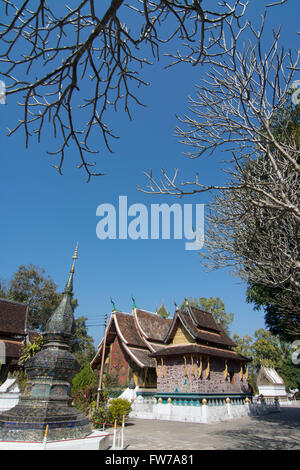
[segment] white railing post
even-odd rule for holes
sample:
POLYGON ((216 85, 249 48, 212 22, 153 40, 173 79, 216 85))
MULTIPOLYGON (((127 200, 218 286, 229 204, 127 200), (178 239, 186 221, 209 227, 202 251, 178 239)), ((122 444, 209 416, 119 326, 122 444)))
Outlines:
POLYGON ((116 431, 117 427, 116 429, 117 420, 115 420, 114 425, 113 441, 112 450, 116 450, 116 431))
POLYGON ((207 423, 207 400, 204 398, 202 401, 202 421, 203 423, 207 423))
POLYGON ((232 418, 231 402, 231 401, 229 397, 227 397, 226 400, 226 405, 227 413, 229 418, 232 418))
POLYGON ((119 450, 123 450, 124 446, 124 435, 125 419, 125 415, 123 415, 122 423, 121 434, 121 449, 119 450))

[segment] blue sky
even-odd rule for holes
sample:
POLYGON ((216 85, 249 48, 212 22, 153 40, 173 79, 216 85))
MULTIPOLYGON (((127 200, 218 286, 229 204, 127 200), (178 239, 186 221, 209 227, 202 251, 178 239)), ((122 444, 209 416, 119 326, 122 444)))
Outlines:
MULTIPOLYGON (((170 170, 179 166, 185 176, 191 177, 196 168, 204 182, 221 182, 222 178, 219 156, 199 159, 195 161, 187 160, 182 154, 184 149, 174 136, 174 128, 177 124, 175 113, 182 114, 187 111, 187 95, 193 94, 194 84, 201 78, 202 69, 182 65, 165 71, 163 62, 145 70, 145 76, 152 84, 139 93, 147 107, 134 108, 132 122, 121 112, 110 115, 110 123, 120 138, 112 143, 114 154, 108 154, 99 135, 94 137, 94 145, 102 152, 98 158, 98 168, 106 173, 105 177, 94 178, 87 185, 85 175, 74 166, 79 161, 74 150, 70 151, 61 177, 50 165, 53 161, 45 152, 54 147, 50 133, 45 132, 43 141, 39 145, 33 141, 27 150, 24 145, 24 136, 21 131, 11 137, 7 137, 6 127, 13 127, 13 122, 21 116, 21 110, 12 98, 6 105, 0 105, 1 166, 0 191, 2 228, 0 234, 0 279, 10 279, 21 264, 33 264, 44 268, 62 291, 67 278, 75 245, 79 242, 79 254, 74 282, 74 290, 79 303, 75 316, 86 316, 90 325, 89 330, 97 345, 102 339, 104 314, 111 311, 110 296, 114 299, 117 309, 130 312, 132 307, 131 295, 135 297, 138 307, 151 311, 163 302, 173 315, 175 299, 179 303, 186 297, 220 297, 225 303, 227 311, 235 314, 231 332, 253 335, 255 330, 264 326, 263 312, 256 312, 245 300, 245 286, 241 281, 224 270, 207 273, 201 266, 197 251, 185 251, 184 240, 99 240, 96 235, 96 208, 103 203, 110 203, 117 207, 119 195, 128 196, 128 204, 143 203, 150 209, 151 203, 207 203, 209 195, 205 195, 180 201, 166 196, 150 196, 137 191, 137 185, 145 186, 147 182, 142 172, 151 168, 156 175, 162 168, 170 170)), ((297 13, 297 0, 288 0, 288 4, 271 10, 269 27, 283 24, 283 36, 287 47, 296 47, 297 13)), ((251 1, 252 11, 264 2, 251 1)))

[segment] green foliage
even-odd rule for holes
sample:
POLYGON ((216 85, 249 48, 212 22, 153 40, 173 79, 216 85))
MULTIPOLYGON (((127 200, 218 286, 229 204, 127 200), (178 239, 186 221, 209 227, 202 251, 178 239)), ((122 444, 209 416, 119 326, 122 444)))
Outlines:
POLYGON ((26 373, 22 370, 18 370, 16 373, 17 381, 18 381, 18 385, 20 389, 20 390, 22 394, 24 390, 27 382, 27 377, 26 373))
POLYGON ((272 334, 279 336, 282 341, 295 341, 295 335, 293 331, 295 327, 299 322, 300 300, 299 295, 294 295, 279 288, 273 288, 253 283, 248 285, 248 288, 246 292, 246 299, 248 303, 254 303, 254 310, 263 310, 265 314, 265 321, 266 325, 272 334), (286 308, 281 307, 287 304, 286 299, 288 295, 294 307, 294 310, 287 313, 286 308))
POLYGON ((271 332, 264 329, 260 329, 256 331, 255 330, 254 339, 247 335, 240 337, 235 333, 233 339, 237 345, 234 349, 239 353, 247 357, 252 358, 252 363, 249 364, 249 383, 256 393, 256 377, 260 366, 275 368, 284 381, 287 389, 292 388, 300 388, 300 366, 292 364, 291 357, 292 349, 290 344, 279 340, 277 336, 272 335, 271 332))
POLYGON ((293 105, 291 97, 293 91, 291 90, 286 96, 284 102, 279 105, 274 111, 273 115, 271 119, 271 129, 274 136, 278 141, 283 142, 290 140, 294 140, 297 144, 298 149, 300 146, 300 105, 293 105))
POLYGON ((22 347, 22 353, 20 357, 19 362, 20 365, 24 365, 24 364, 29 358, 34 356, 43 349, 44 345, 44 339, 42 335, 38 335, 34 341, 33 342, 29 342, 22 347))
POLYGON ((9 287, 7 293, 8 298, 14 301, 25 303, 29 306, 27 328, 33 330, 43 331, 49 317, 58 305, 61 297, 56 291, 57 287, 56 285, 50 277, 45 275, 45 270, 31 264, 27 266, 20 266, 9 284, 9 287))
POLYGON ((82 368, 78 374, 76 374, 72 381, 72 393, 73 397, 76 393, 84 389, 89 386, 93 388, 98 386, 97 378, 97 374, 91 367, 89 363, 82 368))
POLYGON ((285 358, 287 359, 284 359, 281 366, 278 370, 278 372, 283 379, 285 383, 287 389, 296 389, 300 390, 300 367, 299 363, 298 365, 293 364, 290 358, 285 358))
POLYGON ((125 399, 117 398, 115 398, 110 401, 108 409, 109 417, 110 418, 111 418, 113 424, 117 419, 117 424, 122 424, 123 416, 126 418, 131 411, 131 405, 129 401, 125 399))
POLYGON ((78 361, 81 367, 85 366, 85 365, 90 363, 96 353, 96 351, 92 337, 88 335, 88 331, 86 326, 86 322, 87 318, 83 317, 80 317, 75 320, 75 325, 76 325, 74 337, 73 337, 71 350, 73 354, 78 361))
POLYGON ((5 282, 1 280, 0 281, 0 298, 7 298, 7 287, 5 282))
MULTIPOLYGON (((4 283, 1 283, 0 290, 10 300, 27 304, 29 308, 28 312, 27 327, 29 330, 44 331, 47 321, 59 304, 63 294, 57 292, 57 287, 53 280, 46 274, 45 270, 31 264, 27 266, 21 265, 13 277, 8 283, 7 289, 4 283)), ((78 303, 76 299, 72 299, 72 305, 73 309, 77 308, 78 303)))
POLYGON ((253 341, 252 337, 248 335, 241 337, 235 333, 234 332, 233 339, 233 340, 236 344, 235 351, 244 356, 249 358, 252 357, 253 351, 252 345, 253 341))
POLYGON ((80 409, 83 413, 89 416, 93 415, 93 409, 94 411, 97 396, 98 382, 98 378, 96 373, 91 367, 89 363, 80 370, 80 372, 72 379, 72 388, 73 404, 76 408, 80 409))
POLYGON ((260 329, 254 332, 255 340, 252 346, 253 354, 253 366, 257 369, 261 366, 269 367, 277 369, 281 367, 284 359, 283 352, 280 346, 280 342, 278 338, 265 329, 260 329))
POLYGON ((93 410, 91 418, 93 423, 93 427, 96 429, 102 428, 104 423, 105 424, 111 424, 107 404, 108 398, 104 398, 100 400, 100 401, 98 409, 96 409, 95 405, 95 401, 93 405, 93 410))
MULTIPOLYGON (((226 313, 225 303, 218 297, 214 298, 214 297, 207 298, 203 297, 199 298, 194 298, 190 297, 188 300, 189 304, 193 305, 197 307, 212 314, 217 323, 221 324, 224 330, 229 334, 229 325, 233 322, 234 318, 234 313, 226 313)), ((186 301, 183 301, 181 307, 184 307, 186 301)))

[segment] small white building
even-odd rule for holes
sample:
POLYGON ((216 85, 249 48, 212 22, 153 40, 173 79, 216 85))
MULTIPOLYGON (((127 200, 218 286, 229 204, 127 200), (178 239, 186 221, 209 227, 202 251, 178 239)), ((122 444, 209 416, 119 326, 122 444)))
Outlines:
POLYGON ((275 369, 262 366, 258 374, 257 379, 257 384, 259 395, 262 395, 267 402, 273 401, 277 399, 281 405, 289 403, 288 394, 286 390, 285 384, 283 380, 276 371, 275 369))
POLYGON ((0 413, 1 413, 10 409, 17 405, 19 401, 20 395, 20 391, 17 380, 14 376, 10 378, 6 378, 8 379, 0 386, 0 413))

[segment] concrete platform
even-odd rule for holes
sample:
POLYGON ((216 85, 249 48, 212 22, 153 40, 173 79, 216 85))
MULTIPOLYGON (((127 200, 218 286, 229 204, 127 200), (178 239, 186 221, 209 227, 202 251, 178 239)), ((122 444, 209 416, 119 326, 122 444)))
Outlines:
POLYGON ((0 450, 69 450, 104 450, 108 449, 109 445, 110 439, 111 434, 98 430, 94 430, 90 435, 84 438, 76 439, 71 439, 60 441, 47 441, 46 444, 39 442, 40 443, 32 442, 0 441, 0 450))

